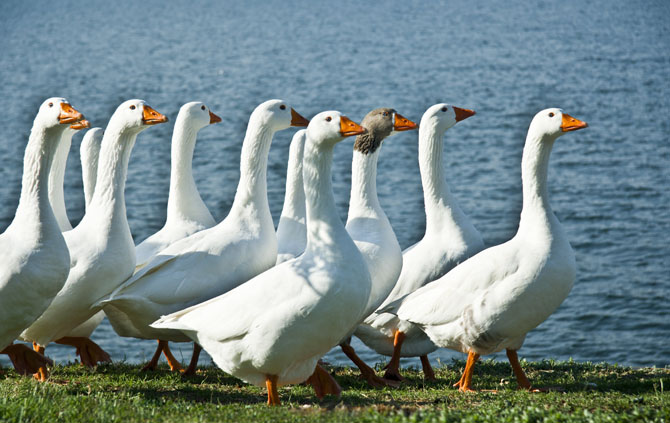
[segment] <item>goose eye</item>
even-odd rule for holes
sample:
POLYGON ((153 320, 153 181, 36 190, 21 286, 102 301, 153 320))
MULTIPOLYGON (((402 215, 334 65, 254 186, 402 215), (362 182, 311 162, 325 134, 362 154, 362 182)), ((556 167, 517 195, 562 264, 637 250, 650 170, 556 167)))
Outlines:
POLYGON ((329 115, 325 120, 328 122, 330 122, 332 119, 329 115))
POLYGON ((201 110, 205 110, 206 108, 203 104, 201 107, 201 110))
POLYGON ((446 106, 441 109, 442 112, 446 112, 448 109, 446 106))
POLYGON ((130 108, 131 110, 135 110, 136 106, 135 105, 131 105, 130 108))
POLYGON ((554 113, 552 112, 550 112, 549 115, 550 119, 552 117, 554 117, 554 113))
POLYGON ((53 107, 53 103, 51 101, 48 105, 49 107, 53 107))
POLYGON ((286 108, 286 106, 282 104, 281 106, 280 104, 280 109, 283 110, 287 109, 286 108))

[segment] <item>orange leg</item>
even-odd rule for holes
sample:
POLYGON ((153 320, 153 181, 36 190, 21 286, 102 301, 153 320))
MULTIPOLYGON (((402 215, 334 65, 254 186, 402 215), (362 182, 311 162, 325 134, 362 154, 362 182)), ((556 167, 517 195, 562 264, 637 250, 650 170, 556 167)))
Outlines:
POLYGON ((421 355, 420 358, 425 379, 428 380, 432 381, 436 380, 436 378, 434 372, 427 356, 428 355, 421 355))
POLYGON ((268 393, 268 399, 267 406, 277 406, 281 405, 281 404, 277 388, 278 375, 266 375, 266 385, 268 393))
POLYGON ((386 367, 386 371, 383 378, 398 381, 402 381, 403 379, 399 372, 400 359, 400 355, 403 342, 405 338, 405 334, 399 330, 395 332, 394 339, 394 347, 391 359, 386 367))
POLYGON ((327 371, 317 364, 314 373, 307 379, 307 383, 311 384, 318 398, 321 399, 329 394, 339 397, 341 394, 341 388, 332 376, 327 371))
POLYGON ((87 337, 64 337, 55 341, 56 343, 66 345, 74 346, 76 349, 76 353, 80 358, 82 364, 91 368, 95 367, 98 363, 107 362, 111 362, 111 358, 108 353, 103 350, 100 346, 87 337))
POLYGON ((150 361, 140 370, 143 371, 155 370, 157 367, 160 356, 162 354, 163 348, 167 343, 167 341, 162 341, 158 340, 158 345, 156 350, 150 361))
POLYGON ((381 388, 387 386, 397 387, 399 385, 394 381, 384 379, 377 376, 373 368, 369 367, 356 353, 353 347, 348 343, 342 343, 340 346, 345 355, 360 369, 361 377, 366 380, 369 385, 376 388, 381 388))
POLYGON ((467 358, 466 366, 461 379, 458 384, 459 386, 459 391, 464 392, 475 392, 475 390, 471 388, 472 377, 474 369, 474 366, 480 355, 471 351, 470 351, 467 358))
POLYGON ((178 360, 174 357, 169 348, 168 343, 167 341, 160 341, 165 343, 163 348, 162 350, 167 360, 168 364, 170 367, 171 371, 177 371, 183 373, 184 371, 181 365, 178 360))
MULTIPOLYGON (((46 380, 49 375, 46 366, 40 366, 37 371, 33 374, 33 377, 37 380, 42 382, 46 381, 46 380)), ((42 355, 44 355, 45 347, 39 346, 37 343, 33 342, 33 347, 34 351, 42 355)))
POLYGON ((531 390, 531 385, 519 363, 518 356, 516 351, 507 349, 506 352, 509 361, 516 377, 519 388, 527 390, 531 390))
POLYGON ((193 375, 197 372, 196 371, 197 365, 200 353, 202 351, 202 347, 198 344, 194 342, 193 347, 193 352, 191 360, 188 367, 184 373, 182 374, 186 376, 193 375))
POLYGON ((10 344, 0 352, 0 354, 7 354, 12 362, 15 369, 20 375, 30 375, 28 374, 39 372, 41 368, 44 368, 46 373, 46 364, 52 365, 54 363, 42 354, 32 350, 24 344, 10 344))

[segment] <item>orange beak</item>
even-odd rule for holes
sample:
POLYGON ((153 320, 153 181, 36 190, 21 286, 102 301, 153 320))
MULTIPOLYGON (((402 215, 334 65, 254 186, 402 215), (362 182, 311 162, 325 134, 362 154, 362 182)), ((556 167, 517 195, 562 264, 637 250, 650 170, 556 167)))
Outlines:
POLYGON ((309 125, 309 121, 298 113, 292 108, 291 109, 291 122, 290 126, 299 127, 305 127, 309 125))
POLYGON ((163 123, 168 121, 168 117, 156 111, 148 105, 144 105, 143 112, 143 123, 147 125, 153 125, 163 123))
POLYGON ((214 124, 222 121, 222 119, 218 116, 210 111, 209 112, 210 120, 209 124, 214 124))
POLYGON ((340 118, 340 134, 344 137, 361 134, 366 132, 366 129, 356 123, 352 121, 343 114, 340 118))
POLYGON ((456 119, 457 122, 468 118, 476 114, 476 112, 472 110, 455 107, 453 107, 454 111, 455 111, 456 119))
POLYGON ((83 119, 84 115, 73 108, 70 104, 66 103, 61 103, 61 112, 58 117, 60 124, 69 124, 77 122, 83 119))
POLYGON ((408 119, 397 113, 395 113, 394 126, 394 131, 404 131, 416 129, 418 127, 416 123, 408 119))
POLYGON ((90 126, 90 122, 87 120, 84 119, 71 125, 70 126, 71 129, 78 130, 79 130, 91 127, 90 126))
POLYGON ((579 120, 563 112, 562 117, 562 123, 560 127, 563 132, 567 132, 582 129, 588 127, 587 123, 579 120))

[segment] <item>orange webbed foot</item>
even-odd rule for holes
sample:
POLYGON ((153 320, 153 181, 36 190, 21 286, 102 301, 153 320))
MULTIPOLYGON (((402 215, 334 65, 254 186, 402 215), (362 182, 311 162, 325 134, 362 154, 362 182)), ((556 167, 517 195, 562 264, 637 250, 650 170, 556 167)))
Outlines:
POLYGON ((391 387, 396 388, 400 386, 400 382, 393 380, 377 376, 374 372, 370 373, 365 372, 361 372, 361 377, 367 382, 369 386, 380 389, 386 387, 391 387))
POLYGON ((99 363, 112 363, 111 356, 98 345, 94 342, 87 338, 88 343, 86 341, 80 350, 79 348, 77 352, 80 356, 82 363, 90 368, 96 367, 99 363))
POLYGON ((106 352, 97 344, 87 337, 64 337, 55 341, 56 343, 66 345, 74 346, 82 364, 90 368, 94 368, 99 363, 110 362, 112 361, 110 355, 106 352))
POLYGON ((321 366, 317 365, 314 372, 307 380, 308 383, 312 385, 316 395, 320 400, 327 395, 333 395, 340 398, 342 389, 333 377, 324 369, 321 366))
POLYGON ((401 330, 396 330, 394 334, 393 348, 393 352, 390 360, 386 367, 385 366, 386 371, 384 375, 384 379, 401 382, 405 379, 400 375, 399 369, 400 365, 401 348, 405 338, 405 334, 401 330))
POLYGON ((470 350, 468 357, 465 368, 460 380, 453 386, 458 386, 458 391, 466 393, 471 393, 476 392, 471 386, 474 367, 475 364, 479 358, 479 354, 478 354, 470 350))
POLYGON ((8 355, 16 371, 22 375, 29 375, 35 373, 39 373, 43 368, 42 377, 43 377, 42 381, 46 379, 46 365, 53 365, 53 361, 42 354, 34 350, 23 344, 12 344, 0 352, 8 355))
POLYGON ((404 381, 404 377, 402 377, 400 373, 398 368, 392 368, 388 366, 386 366, 386 371, 384 374, 383 378, 390 381, 397 382, 402 382, 404 381))
MULTIPOLYGON (((374 369, 369 366, 358 356, 353 348, 348 341, 339 345, 342 350, 359 369, 361 373, 360 377, 366 381, 368 385, 374 388, 395 387, 399 386, 398 382, 391 380, 382 378, 376 375, 374 369)), ((321 360, 318 364, 321 365, 321 360)))

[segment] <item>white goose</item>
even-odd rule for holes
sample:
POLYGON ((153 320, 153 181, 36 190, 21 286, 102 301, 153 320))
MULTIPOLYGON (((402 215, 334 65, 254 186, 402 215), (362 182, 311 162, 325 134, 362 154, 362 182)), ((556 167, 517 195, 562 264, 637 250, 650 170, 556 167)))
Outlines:
POLYGON ((307 237, 305 225, 306 221, 305 198, 303 185, 302 166, 304 147, 306 136, 306 130, 302 129, 295 133, 290 144, 287 170, 285 198, 276 233, 278 245, 277 264, 287 261, 298 256, 304 252, 307 237))
POLYGON ((12 345, 13 340, 43 313, 66 281, 70 268, 70 256, 49 201, 48 186, 50 170, 63 133, 68 125, 83 119, 83 115, 77 111, 63 98, 49 98, 41 105, 35 118, 25 153, 21 194, 15 217, 4 233, 0 234, 0 353, 9 355, 17 370, 23 374, 35 372, 48 361, 22 344, 12 345))
POLYGON ((136 247, 137 269, 145 266, 150 259, 171 244, 196 232, 214 226, 216 222, 201 198, 194 180, 192 172, 192 160, 198 131, 211 124, 221 122, 221 118, 211 112, 207 106, 200 102, 190 102, 181 107, 176 119, 172 139, 170 187, 169 191, 166 222, 160 230, 143 241, 136 247))
MULTIPOLYGON (((181 107, 176 119, 171 144, 171 170, 166 222, 160 230, 147 238, 136 247, 136 272, 147 264, 156 254, 177 241, 216 224, 214 219, 199 194, 192 172, 192 161, 197 135, 202 128, 221 121, 221 118, 216 115, 202 102, 189 102, 181 107)), ((118 309, 109 306, 108 311, 112 314, 109 318, 117 332, 126 336, 136 336, 140 333, 134 328, 131 320, 118 309)), ((183 370, 172 354, 167 343, 159 341, 154 357, 143 370, 155 369, 161 353, 165 353, 172 370, 183 370)), ((194 345, 193 359, 197 362, 200 351, 199 346, 194 345)), ((194 372, 196 367, 189 367, 188 373, 194 372)))
MULTIPOLYGON (((91 202, 95 188, 97 175, 98 162, 102 140, 104 132, 103 128, 92 128, 87 131, 82 140, 80 147, 80 157, 82 172, 82 179, 85 202, 85 210, 87 211, 91 202)), ((86 321, 78 326, 68 333, 67 337, 78 337, 89 338, 105 317, 105 313, 101 310, 86 321)), ((105 358, 104 351, 100 355, 105 358)), ((54 342, 58 343, 59 339, 54 342)))
POLYGON ((82 178, 85 202, 85 208, 88 209, 94 193, 96 182, 99 157, 104 130, 101 128, 92 128, 87 131, 82 140, 80 148, 80 158, 82 169, 82 178))
MULTIPOLYGON (((431 106, 423 115, 419 127, 419 162, 423 188, 426 217, 426 228, 424 237, 418 242, 404 250, 402 271, 395 286, 382 306, 398 299, 445 274, 460 262, 484 248, 482 237, 459 207, 445 180, 442 160, 444 135, 446 131, 460 121, 474 115, 474 111, 442 103, 431 106)), ((425 376, 430 380, 435 377, 426 355, 437 348, 423 332, 407 322, 403 322, 393 315, 374 313, 354 332, 365 344, 379 353, 392 356, 385 374, 386 379, 402 380, 399 371, 399 358, 420 356, 425 376)))
MULTIPOLYGON (((379 203, 376 186, 377 164, 383 141, 387 137, 397 132, 416 129, 417 125, 389 108, 380 108, 372 111, 366 115, 361 123, 366 132, 357 136, 354 145, 350 202, 346 229, 365 259, 371 278, 371 290, 366 307, 360 322, 376 310, 391 292, 401 272, 403 258, 401 250, 390 223, 379 203)), ((384 379, 377 377, 373 369, 365 364, 358 356, 350 343, 350 335, 340 343, 341 350, 360 368, 362 377, 372 386, 383 386, 389 384, 384 379)))
MULTIPOLYGON (((59 145, 54 158, 53 163, 49 176, 49 199, 51 204, 57 221, 62 232, 73 230, 67 214, 64 198, 64 178, 68 155, 71 147, 72 136, 79 131, 89 127, 90 123, 86 120, 82 120, 71 125, 64 131, 59 145)), ((67 337, 89 337, 101 322, 104 317, 104 312, 100 311, 67 334, 67 337)), ((87 177, 83 177, 85 197, 86 195, 86 188, 92 184, 86 179, 97 177, 95 172, 87 177)), ((82 174, 85 175, 91 166, 97 167, 97 162, 91 164, 82 162, 82 174)), ((54 342, 60 343, 58 339, 54 342)), ((97 154, 95 158, 97 161, 97 154)))
POLYGON ((337 213, 331 185, 331 170, 334 145, 346 136, 362 133, 362 128, 337 112, 331 111, 317 114, 308 125, 303 164, 307 218, 307 246, 304 254, 272 268, 227 293, 203 303, 162 318, 151 326, 159 328, 179 329, 201 345, 224 371, 255 385, 268 387, 268 405, 279 405, 278 386, 310 380, 315 386, 317 393, 338 392, 337 385, 324 370, 317 366, 317 361, 343 338, 359 320, 365 308, 370 290, 370 279, 365 261, 346 231, 337 213))
MULTIPOLYGON (((135 266, 134 246, 126 217, 124 190, 129 157, 138 134, 151 125, 167 121, 166 117, 152 109, 141 100, 129 100, 120 105, 111 118, 103 138, 95 192, 88 211, 75 229, 65 233, 65 240, 70 251, 71 269, 66 283, 46 311, 27 329, 22 333, 21 338, 35 343, 41 353, 49 342, 56 341, 76 347, 83 363, 93 367, 98 361, 106 361, 110 358, 99 346, 86 337, 68 337, 70 332, 98 312, 92 305, 96 300, 109 293, 132 274, 135 266)), ((37 378, 46 379, 46 369, 42 368, 37 378)))
POLYGON ((461 391, 472 391, 471 383, 474 365, 480 355, 488 354, 505 349, 520 387, 529 390, 531 386, 519 364, 516 351, 521 347, 527 333, 541 323, 555 311, 567 296, 573 285, 576 272, 575 256, 564 230, 553 212, 549 203, 547 176, 550 153, 555 140, 566 132, 588 127, 586 123, 578 120, 555 108, 541 111, 532 119, 523 151, 522 166, 523 203, 518 231, 510 241, 484 250, 456 267, 442 278, 391 304, 384 311, 396 313, 400 318, 420 326, 437 345, 468 353, 468 360, 461 380, 456 384, 461 391))
MULTIPOLYGON (((202 302, 228 291, 273 266, 277 255, 277 242, 267 198, 266 178, 268 154, 274 132, 293 126, 306 126, 307 121, 281 100, 270 100, 259 105, 251 115, 242 148, 240 170, 240 179, 234 201, 228 216, 216 226, 196 233, 174 243, 160 253, 151 261, 100 303, 107 314, 118 335, 160 340, 159 347, 169 341, 180 342, 190 342, 189 338, 177 330, 157 329, 148 326, 161 316, 202 302)), ((166 356, 171 368, 181 368, 179 364, 168 352, 166 356)), ((195 353, 186 373, 194 372, 198 357, 195 353)), ((154 367, 160 355, 158 350, 147 367, 154 367)))

